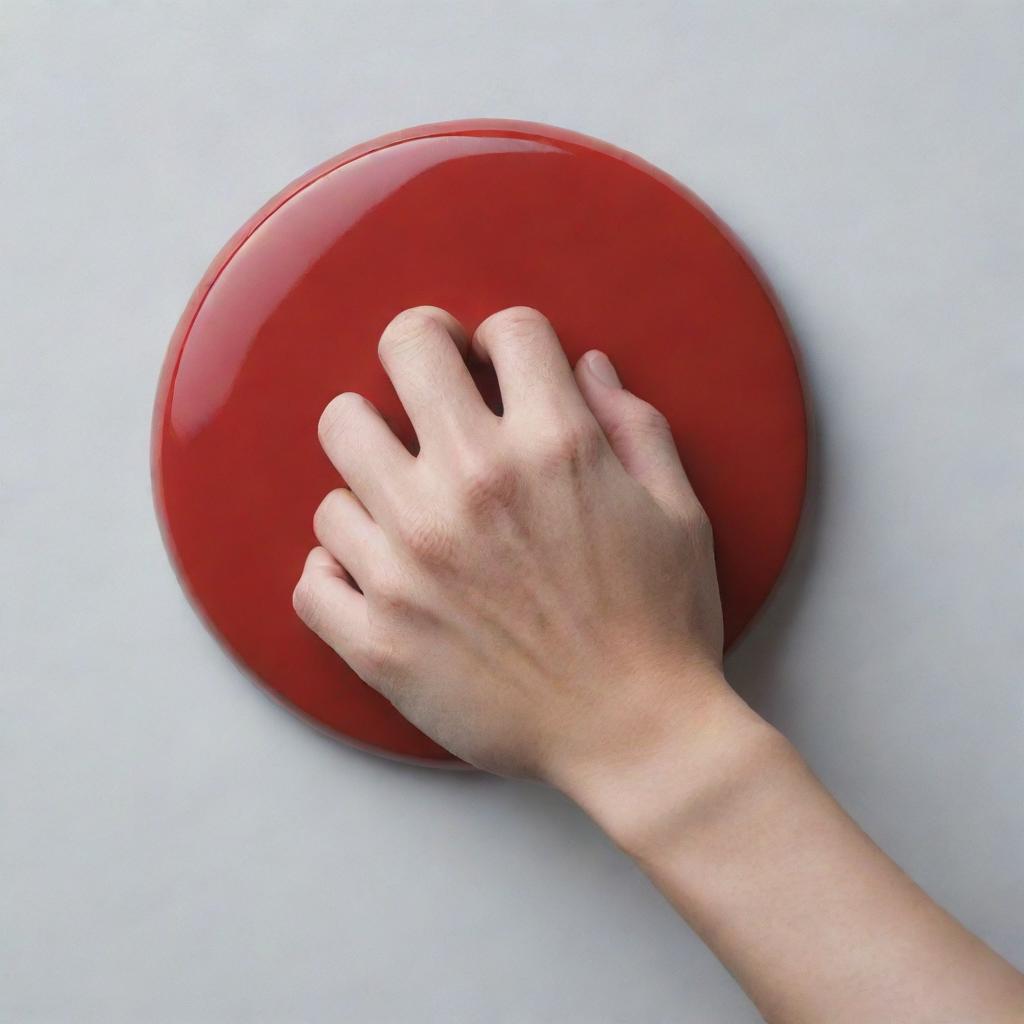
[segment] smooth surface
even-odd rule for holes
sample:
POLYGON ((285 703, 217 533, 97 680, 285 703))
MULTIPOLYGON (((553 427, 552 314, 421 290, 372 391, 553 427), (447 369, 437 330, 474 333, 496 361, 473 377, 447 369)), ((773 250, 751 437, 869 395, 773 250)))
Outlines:
POLYGON ((5 3, 0 86, 4 196, 0 415, 0 1019, 25 1024, 476 1024, 752 1024, 757 1018, 732 981, 627 863, 565 802, 536 786, 402 767, 328 741, 272 704, 244 679, 195 618, 169 569, 152 512, 147 448, 154 384, 174 322, 212 254, 271 192, 343 146, 405 124, 462 116, 523 116, 613 139, 690 184, 738 233, 771 277, 796 331, 815 408, 817 448, 808 519, 780 589, 730 657, 731 676, 798 745, 859 820, 931 891, 1007 956, 1023 961, 1024 636, 1022 349, 1020 6, 995 3, 448 4, 300 5, 85 5, 5 3))
MULTIPOLYGON (((807 446, 805 407, 795 357, 782 317, 755 267, 712 214, 675 181, 627 152, 563 129, 517 121, 480 119, 408 128, 361 144, 302 176, 251 218, 212 262, 183 313, 166 357, 154 415, 153 470, 156 502, 168 547, 184 585, 219 639, 270 691, 322 727, 370 748, 436 763, 451 763, 448 754, 409 724, 296 619, 290 596, 311 545, 313 510, 340 479, 317 444, 317 420, 332 396, 350 390, 369 398, 412 451, 418 442, 377 357, 377 338, 401 309, 428 302, 451 311, 470 331, 489 314, 515 304, 538 307, 551 319, 572 363, 593 346, 610 354, 624 382, 669 417, 689 476, 713 524, 727 648, 742 631, 772 588, 790 550, 804 499, 807 446)), ((478 376, 484 392, 496 402, 496 381, 490 372, 478 376)))

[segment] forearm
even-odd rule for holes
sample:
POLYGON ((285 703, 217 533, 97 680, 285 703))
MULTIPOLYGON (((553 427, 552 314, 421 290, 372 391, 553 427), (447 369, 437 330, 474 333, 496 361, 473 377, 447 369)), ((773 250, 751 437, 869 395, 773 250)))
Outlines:
POLYGON ((693 743, 659 743, 615 776, 584 773, 564 786, 641 866, 741 983, 769 1022, 806 1022, 998 1022, 1024 1019, 1024 978, 928 898, 847 816, 788 743, 730 693, 701 716, 699 733, 693 743))

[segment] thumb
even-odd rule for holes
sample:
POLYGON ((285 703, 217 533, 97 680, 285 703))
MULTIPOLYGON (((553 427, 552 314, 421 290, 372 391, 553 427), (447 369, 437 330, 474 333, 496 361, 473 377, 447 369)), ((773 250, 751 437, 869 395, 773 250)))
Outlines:
POLYGON ((696 499, 682 465, 666 418, 654 407, 623 388, 616 372, 607 356, 595 349, 584 355, 576 365, 575 374, 580 391, 626 471, 652 494, 667 510, 682 514, 691 509, 696 499))

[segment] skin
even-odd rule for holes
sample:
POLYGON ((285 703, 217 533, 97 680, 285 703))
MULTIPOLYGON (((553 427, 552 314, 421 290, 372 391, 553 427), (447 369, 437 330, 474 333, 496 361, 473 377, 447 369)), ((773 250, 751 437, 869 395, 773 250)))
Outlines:
POLYGON ((766 1020, 785 1024, 1024 1021, 1024 977, 931 901, 846 815, 783 737, 754 713, 727 684, 722 668, 722 624, 710 526, 682 468, 667 422, 654 408, 622 387, 607 357, 591 351, 572 369, 548 320, 535 310, 514 307, 487 318, 472 337, 444 310, 422 307, 399 314, 380 338, 380 358, 416 430, 420 453, 410 455, 369 402, 354 393, 335 397, 319 422, 322 446, 348 485, 328 494, 314 516, 316 540, 293 596, 300 618, 419 728, 466 761, 489 771, 544 780, 573 798, 643 869, 743 986, 766 1020), (503 398, 501 417, 485 406, 466 366, 474 357, 494 365, 503 398))

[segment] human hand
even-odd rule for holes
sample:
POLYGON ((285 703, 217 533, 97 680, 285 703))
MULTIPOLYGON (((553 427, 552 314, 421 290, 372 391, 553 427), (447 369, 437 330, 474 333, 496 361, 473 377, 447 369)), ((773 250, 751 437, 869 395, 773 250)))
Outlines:
POLYGON ((622 388, 606 356, 591 351, 571 370, 551 325, 535 310, 515 307, 496 314, 480 325, 471 344, 473 355, 493 363, 502 393, 503 416, 486 407, 465 364, 471 347, 461 326, 444 311, 424 306, 398 315, 382 335, 379 356, 414 426, 421 450, 413 458, 368 401, 355 394, 340 394, 326 409, 319 424, 322 446, 349 486, 329 493, 314 516, 318 547, 310 554, 294 595, 300 617, 415 725, 464 760, 499 773, 541 777, 566 787, 574 776, 635 759, 671 732, 676 744, 727 688, 721 676, 722 624, 710 526, 684 473, 667 422, 654 408, 622 388))
POLYGON ((421 451, 413 458, 369 403, 352 393, 332 400, 320 422, 323 447, 351 488, 332 491, 315 512, 317 540, 294 594, 301 618, 418 727, 468 762, 498 772, 543 778, 568 792, 634 858, 740 981, 768 1020, 783 1022, 905 1020, 1017 1020, 1024 1001, 1024 978, 927 898, 847 817, 785 740, 730 691, 721 673, 722 626, 710 528, 680 464, 667 424, 654 409, 621 387, 605 357, 590 352, 571 370, 549 323, 532 309, 505 309, 480 325, 471 348, 495 365, 505 409, 500 418, 487 409, 465 365, 469 344, 459 324, 441 310, 421 307, 396 317, 381 339, 381 358, 416 431, 421 451))

